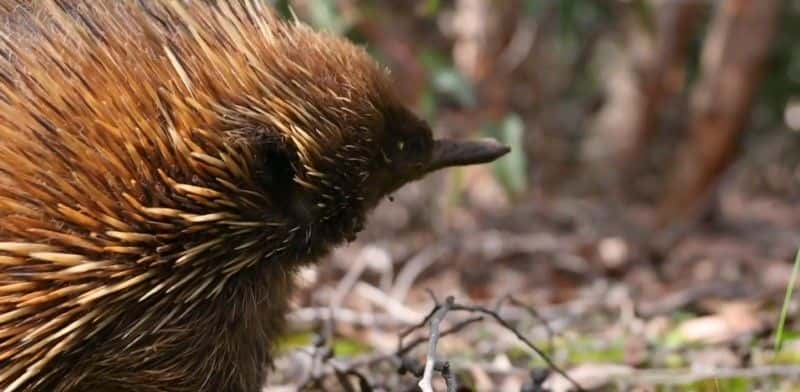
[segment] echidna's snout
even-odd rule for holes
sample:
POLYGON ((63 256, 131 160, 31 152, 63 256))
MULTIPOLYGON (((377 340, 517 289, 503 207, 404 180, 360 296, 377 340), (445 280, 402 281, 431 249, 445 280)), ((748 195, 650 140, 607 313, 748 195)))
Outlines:
POLYGON ((448 167, 478 164, 490 162, 510 152, 511 148, 493 139, 464 140, 444 139, 436 139, 433 144, 433 149, 430 161, 425 169, 426 173, 448 167))

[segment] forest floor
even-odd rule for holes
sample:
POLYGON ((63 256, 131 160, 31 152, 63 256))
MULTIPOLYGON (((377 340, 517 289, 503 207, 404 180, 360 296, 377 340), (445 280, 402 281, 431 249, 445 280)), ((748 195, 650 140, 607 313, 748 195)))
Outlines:
POLYGON ((361 239, 335 251, 326 261, 301 273, 300 290, 279 361, 268 391, 296 390, 302 384, 306 390, 414 390, 428 350, 429 325, 420 323, 452 295, 457 305, 473 309, 449 310, 439 328, 450 333, 438 340, 437 359, 447 362, 463 391, 569 391, 572 385, 515 334, 516 330, 585 390, 800 391, 800 332, 800 320, 792 317, 800 307, 798 299, 791 300, 785 344, 776 352, 773 339, 799 238, 800 210, 786 201, 727 190, 721 193, 713 218, 678 234, 651 236, 645 226, 654 213, 646 204, 612 207, 600 201, 562 198, 504 205, 491 211, 453 207, 436 219, 416 216, 431 210, 414 204, 420 190, 412 188, 397 195, 398 201, 381 205, 361 239), (399 345, 402 332, 417 326, 399 345))

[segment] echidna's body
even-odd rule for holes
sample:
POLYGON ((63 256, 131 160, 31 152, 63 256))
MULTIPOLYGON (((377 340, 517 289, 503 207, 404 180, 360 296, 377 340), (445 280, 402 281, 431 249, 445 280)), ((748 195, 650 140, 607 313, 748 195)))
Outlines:
MULTIPOLYGON (((64 4, 44 0, 22 5, 5 0, 0 49, 0 388, 11 390, 256 391, 263 382, 272 340, 281 329, 294 269, 359 231, 365 214, 385 193, 422 174, 418 165, 389 150, 411 145, 424 164, 433 155, 430 131, 393 101, 384 72, 361 50, 341 40, 276 20, 263 2, 69 1, 64 4)), ((451 159, 436 166, 467 163, 451 159)))

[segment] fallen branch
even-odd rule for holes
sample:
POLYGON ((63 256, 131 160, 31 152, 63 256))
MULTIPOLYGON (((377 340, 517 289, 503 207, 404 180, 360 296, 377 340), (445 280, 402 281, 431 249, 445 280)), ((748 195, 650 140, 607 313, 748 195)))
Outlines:
MULTIPOLYGON (((432 381, 433 374, 436 361, 436 349, 440 335, 439 331, 440 325, 448 312, 454 304, 454 298, 451 296, 446 299, 445 304, 440 304, 436 311, 430 319, 430 336, 425 368, 423 375, 418 384, 423 392, 433 392, 432 381)), ((455 392, 455 381, 448 383, 448 392, 455 392)), ((449 375, 449 364, 444 364, 442 370, 446 369, 449 375)))
MULTIPOLYGON (((498 314, 496 310, 492 310, 482 307, 457 304, 452 296, 447 297, 444 304, 440 304, 432 293, 431 294, 436 304, 433 309, 420 324, 411 327, 401 334, 401 339, 428 322, 430 326, 429 346, 425 369, 419 384, 420 388, 425 392, 432 392, 431 380, 435 365, 438 363, 435 352, 439 337, 439 326, 448 312, 453 311, 463 311, 482 314, 491 317, 501 326, 512 333, 528 347, 534 351, 547 364, 548 368, 561 376, 569 382, 578 391, 584 391, 584 389, 562 369, 556 365, 548 355, 537 347, 508 322, 498 314)), ((501 302, 497 302, 499 307, 501 302)))
POLYGON ((549 368, 566 379, 579 391, 584 391, 584 389, 562 369, 555 364, 549 356, 537 347, 504 319, 495 311, 478 306, 469 306, 457 304, 453 304, 451 308, 454 311, 464 311, 483 314, 491 317, 500 325, 512 333, 528 347, 534 351, 546 363, 549 368))

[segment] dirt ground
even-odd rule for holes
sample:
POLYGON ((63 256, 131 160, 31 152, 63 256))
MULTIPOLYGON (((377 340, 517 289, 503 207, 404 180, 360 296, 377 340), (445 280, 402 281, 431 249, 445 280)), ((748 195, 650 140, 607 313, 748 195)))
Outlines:
MULTIPOLYGON (((448 295, 461 304, 482 306, 497 313, 587 390, 794 390, 800 385, 800 337, 790 333, 780 352, 774 351, 774 332, 800 234, 796 233, 800 212, 789 200, 746 192, 744 174, 723 184, 712 215, 694 227, 653 234, 646 229, 654 211, 645 204, 615 205, 606 201, 560 197, 511 202, 501 198, 485 168, 469 168, 463 176, 472 180, 462 188, 461 206, 442 199, 451 177, 445 174, 404 189, 377 209, 361 239, 337 251, 318 267, 304 272, 291 323, 292 329, 271 388, 342 389, 332 377, 317 386, 309 382, 336 370, 353 368, 377 390, 412 390, 417 380, 412 374, 399 375, 398 336, 403 330, 422 321, 435 304, 431 292, 441 304, 448 295), (320 359, 320 347, 332 346, 331 358, 320 359), (320 336, 333 336, 332 343, 321 341, 320 336), (331 306, 336 323, 328 323, 331 306)), ((439 341, 438 358, 449 362, 463 389, 483 391, 570 390, 571 384, 553 370, 509 330, 490 318, 472 322, 475 312, 450 312, 440 328, 460 328, 439 341)), ((425 363, 426 342, 402 356, 425 363)), ((411 335, 428 338, 429 328, 425 324, 411 335)), ((789 315, 796 314, 798 300, 792 300, 789 315)), ((790 317, 788 330, 796 330, 796 321, 790 317)))

